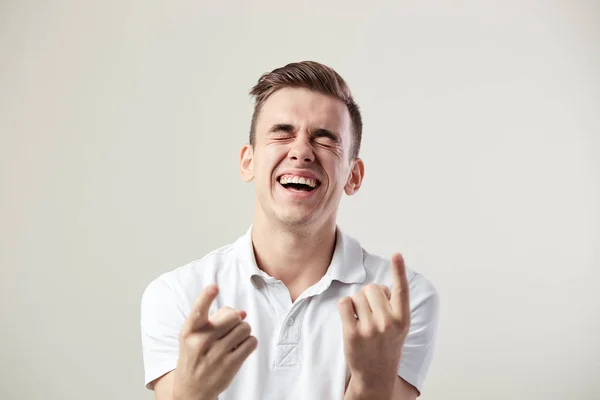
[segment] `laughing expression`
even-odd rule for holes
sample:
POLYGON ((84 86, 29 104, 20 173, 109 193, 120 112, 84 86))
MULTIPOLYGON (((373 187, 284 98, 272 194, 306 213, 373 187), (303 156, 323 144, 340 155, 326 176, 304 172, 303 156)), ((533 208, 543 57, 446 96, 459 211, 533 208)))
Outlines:
POLYGON ((241 173, 244 180, 254 181, 258 216, 276 220, 287 225, 304 225, 316 223, 334 222, 343 191, 350 195, 358 191, 364 171, 361 159, 349 160, 353 138, 351 119, 346 105, 339 99, 303 88, 281 88, 271 95, 263 105, 256 123, 254 147, 247 145, 241 151, 241 173))

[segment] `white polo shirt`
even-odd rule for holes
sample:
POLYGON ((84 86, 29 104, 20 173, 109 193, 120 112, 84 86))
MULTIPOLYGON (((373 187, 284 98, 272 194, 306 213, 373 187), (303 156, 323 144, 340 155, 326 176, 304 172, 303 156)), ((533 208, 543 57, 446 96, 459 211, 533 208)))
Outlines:
MULTIPOLYGON (((220 291, 211 308, 211 313, 224 306, 245 310, 254 336, 258 339, 258 347, 246 360, 228 388, 219 396, 219 400, 308 400, 321 400, 343 399, 346 380, 347 366, 344 353, 342 328, 337 303, 341 297, 354 295, 361 287, 370 283, 384 284, 391 288, 392 282, 390 261, 368 253, 357 241, 337 229, 336 247, 329 269, 319 282, 309 288, 292 304, 286 285, 257 268, 249 228, 247 233, 231 244, 220 248, 195 261, 163 274, 152 281, 144 291, 141 304, 141 329, 146 388, 153 389, 153 380, 176 368, 178 357, 178 340, 180 328, 187 316, 191 306, 207 284, 218 284, 220 291)), ((402 358, 398 367, 398 375, 421 391, 433 356, 438 324, 439 299, 436 289, 426 278, 407 267, 410 292, 411 326, 403 349, 402 358)))

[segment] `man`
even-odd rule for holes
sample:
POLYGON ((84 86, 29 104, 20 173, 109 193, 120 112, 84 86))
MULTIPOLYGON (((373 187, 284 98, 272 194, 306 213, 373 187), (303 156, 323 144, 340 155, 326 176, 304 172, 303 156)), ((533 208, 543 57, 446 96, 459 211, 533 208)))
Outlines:
POLYGON ((369 253, 355 240, 342 232, 335 221, 342 194, 352 195, 359 190, 364 176, 364 163, 358 156, 362 132, 360 112, 345 82, 333 69, 315 62, 300 62, 286 65, 262 76, 250 93, 256 98, 249 143, 240 152, 240 170, 243 180, 255 184, 255 204, 253 221, 247 232, 232 244, 219 248, 200 259, 163 274, 149 284, 143 295, 141 321, 146 387, 155 391, 157 400, 226 400, 241 399, 274 400, 283 399, 408 400, 418 398, 433 355, 438 321, 438 296, 434 286, 421 275, 405 267, 401 254, 394 254, 389 261, 369 253))

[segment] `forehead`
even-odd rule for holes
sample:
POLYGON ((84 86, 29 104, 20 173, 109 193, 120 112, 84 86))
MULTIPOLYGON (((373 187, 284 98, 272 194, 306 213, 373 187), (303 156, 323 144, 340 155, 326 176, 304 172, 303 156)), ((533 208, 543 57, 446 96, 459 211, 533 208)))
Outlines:
POLYGON ((344 102, 336 98, 304 88, 282 88, 273 93, 263 104, 257 122, 257 128, 259 132, 269 128, 274 123, 287 123, 311 129, 323 128, 338 132, 342 135, 349 134, 351 123, 349 112, 344 102))

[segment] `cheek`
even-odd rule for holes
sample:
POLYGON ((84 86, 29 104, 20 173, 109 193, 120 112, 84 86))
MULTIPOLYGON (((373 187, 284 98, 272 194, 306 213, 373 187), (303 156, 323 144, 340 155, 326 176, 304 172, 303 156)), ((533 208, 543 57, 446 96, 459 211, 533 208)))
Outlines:
POLYGON ((348 178, 348 172, 349 172, 348 168, 344 168, 338 165, 332 165, 325 167, 330 181, 331 190, 336 191, 334 192, 342 191, 347 182, 348 178))
POLYGON ((271 177, 274 170, 285 155, 285 152, 278 146, 264 146, 260 151, 255 158, 255 173, 261 181, 269 181, 271 177))

